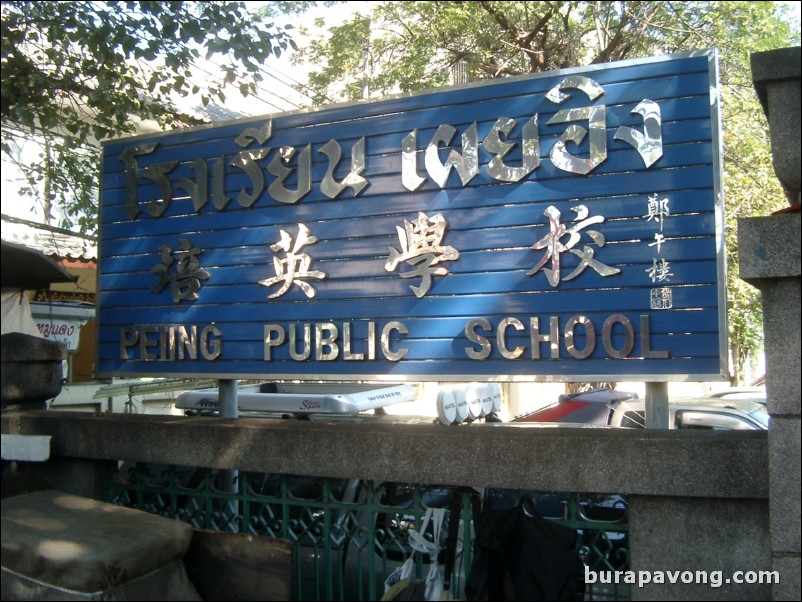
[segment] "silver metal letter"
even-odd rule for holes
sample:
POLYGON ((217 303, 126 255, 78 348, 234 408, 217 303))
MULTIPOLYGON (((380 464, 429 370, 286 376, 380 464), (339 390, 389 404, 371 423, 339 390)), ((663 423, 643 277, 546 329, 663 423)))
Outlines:
POLYGON ((649 315, 641 315, 640 318, 641 344, 643 357, 647 359, 665 359, 669 357, 669 352, 665 350, 651 350, 649 315))
POLYGON ((367 340, 368 344, 368 360, 376 360, 376 323, 372 321, 368 323, 368 336, 367 340))
POLYGON ((530 317, 530 340, 532 349, 531 354, 531 359, 540 359, 540 342, 550 342, 550 357, 553 359, 559 359, 559 319, 556 315, 549 318, 549 335, 541 335, 539 327, 539 318, 535 317, 530 317))
POLYGON ((497 344, 500 354, 506 359, 517 359, 525 352, 525 348, 520 346, 515 347, 513 350, 509 350, 506 345, 506 330, 508 326, 513 326, 518 331, 525 331, 525 326, 521 321, 513 317, 506 317, 499 322, 497 333, 497 344))
MULTIPOLYGON (((545 253, 538 264, 526 273, 531 276, 542 269, 552 287, 557 287, 562 279, 570 280, 576 277, 584 271, 586 267, 590 267, 602 276, 609 276, 620 273, 620 269, 607 266, 594 258, 595 250, 586 244, 582 250, 574 249, 581 237, 580 231, 590 225, 603 223, 605 218, 601 216, 588 217, 589 211, 585 204, 570 208, 576 213, 575 224, 569 228, 561 221, 561 212, 555 207, 550 205, 543 213, 549 218, 549 233, 545 235, 532 246, 534 250, 546 249, 545 253), (580 262, 568 276, 561 278, 561 254, 567 251, 580 258, 580 262), (543 267, 550 259, 552 263, 551 269, 543 267), (562 239, 567 236, 568 240, 563 243, 562 239)), ((605 239, 602 233, 594 230, 588 230, 587 233, 599 248, 604 247, 605 239)))
POLYGON ((615 314, 608 317, 603 324, 602 339, 605 350, 609 356, 616 359, 620 359, 624 358, 630 354, 634 346, 634 329, 630 320, 625 316, 621 314, 615 314), (613 329, 616 324, 621 324, 624 329, 624 346, 620 349, 616 349, 612 343, 612 334, 613 329))
POLYGON ((142 176, 153 181, 159 189, 161 198, 152 200, 148 205, 147 211, 153 217, 161 217, 169 207, 173 199, 172 186, 167 174, 174 169, 178 165, 178 161, 149 165, 142 170, 142 176))
POLYGON ((280 240, 269 247, 276 253, 285 252, 285 258, 273 257, 274 277, 257 281, 260 285, 268 287, 278 283, 282 284, 279 290, 269 295, 268 298, 276 298, 286 293, 293 284, 297 285, 309 299, 316 295, 316 290, 305 280, 311 278, 320 280, 325 279, 327 275, 323 272, 316 270, 311 270, 312 257, 308 254, 300 251, 306 246, 316 243, 318 239, 310 233, 309 228, 303 224, 298 224, 298 235, 295 240, 283 229, 280 233, 280 240))
MULTIPOLYGON (((571 173, 586 174, 607 159, 606 129, 606 107, 601 105, 596 107, 586 107, 559 111, 546 123, 550 124, 565 123, 587 119, 589 123, 590 134, 589 139, 589 159, 581 159, 574 156, 565 148, 568 141, 577 145, 581 144, 588 132, 585 128, 577 125, 570 125, 551 149, 550 156, 553 163, 558 168, 571 173)), ((569 76, 547 93, 545 98, 559 105, 572 97, 563 92, 566 89, 576 89, 584 93, 593 101, 604 94, 603 88, 593 80, 585 76, 569 76)))
POLYGON ((604 93, 603 88, 593 80, 585 76, 578 75, 566 77, 562 82, 553 88, 546 94, 546 98, 552 102, 559 104, 572 97, 562 91, 566 89, 577 89, 584 93, 593 101, 604 93))
POLYGON ((405 137, 402 142, 402 183, 407 190, 413 191, 418 189, 427 180, 418 174, 417 165, 417 129, 415 129, 405 137))
POLYGON ((339 332, 337 326, 333 323, 329 322, 315 323, 315 359, 319 361, 331 361, 336 359, 339 353, 339 348, 336 342, 338 337, 339 332), (324 332, 329 332, 328 336, 324 336, 324 332), (323 351, 326 346, 329 351, 323 351))
POLYGON ((329 159, 328 167, 325 175, 320 184, 320 190, 329 198, 334 199, 347 187, 352 187, 356 198, 369 182, 359 174, 365 169, 365 137, 363 137, 352 146, 351 161, 351 170, 340 183, 334 179, 333 174, 339 163, 342 155, 341 145, 335 140, 329 140, 318 152, 326 155, 329 159))
POLYGON ((352 353, 351 336, 351 323, 346 321, 343 325, 343 359, 347 361, 360 360, 364 360, 364 354, 360 353, 352 353))
MULTIPOLYGON (((252 185, 252 192, 247 192, 243 187, 237 198, 239 204, 244 207, 249 207, 253 205, 264 190, 265 181, 262 169, 256 162, 266 157, 272 148, 268 147, 255 150, 243 151, 237 154, 230 164, 242 170, 248 175, 252 185)), ((234 141, 239 146, 245 148, 255 142, 259 145, 264 145, 272 135, 272 121, 268 121, 259 128, 247 127, 234 141)), ((216 208, 222 209, 229 201, 224 192, 224 169, 222 160, 215 164, 214 177, 214 203, 216 208)))
POLYGON ((570 318, 565 327, 564 337, 567 350, 569 354, 578 359, 584 359, 590 356, 595 347, 595 328, 592 322, 586 316, 578 315, 570 318), (584 349, 577 349, 574 342, 574 330, 577 325, 581 325, 585 327, 587 342, 584 349))
POLYGON ((479 167, 478 158, 478 133, 476 121, 462 133, 462 155, 452 149, 445 163, 441 163, 439 155, 439 144, 447 145, 451 142, 456 132, 455 127, 448 125, 439 126, 432 138, 425 152, 425 163, 427 171, 440 188, 444 188, 448 179, 451 169, 455 168, 464 186, 478 174, 479 167))
POLYGON ((614 139, 623 141, 634 147, 640 155, 647 169, 663 155, 661 120, 661 111, 658 103, 644 98, 631 112, 642 115, 644 126, 643 134, 632 128, 624 126, 619 127, 615 132, 614 139))
POLYGON ((270 196, 281 203, 294 204, 311 191, 311 144, 308 144, 298 155, 297 168, 286 167, 296 154, 296 150, 292 147, 285 146, 280 148, 278 152, 268 164, 268 171, 277 177, 270 185, 268 189, 270 196), (284 186, 285 181, 293 171, 297 171, 297 188, 292 190, 284 186))
POLYGON ((271 361, 271 351, 272 347, 276 347, 284 343, 286 334, 284 329, 282 326, 275 324, 266 324, 264 327, 264 334, 263 338, 264 342, 264 361, 271 361), (274 339, 272 336, 275 332, 276 336, 274 339))
POLYGON ((472 319, 467 322, 465 329, 465 335, 468 340, 479 346, 479 350, 469 347, 465 348, 466 355, 470 358, 476 360, 483 360, 489 357, 492 349, 491 344, 488 338, 475 332, 477 328, 481 328, 486 331, 491 331, 492 328, 488 320, 483 319, 472 319))
POLYGON ((243 207, 251 207, 257 200, 264 190, 265 182, 264 174, 261 167, 257 162, 267 156, 271 148, 264 148, 264 149, 240 151, 231 162, 231 165, 244 171, 247 175, 251 183, 252 191, 248 192, 244 187, 237 197, 238 204, 243 207))
POLYGON ((259 128, 246 128, 235 140, 237 145, 244 148, 249 146, 252 142, 256 142, 260 145, 263 145, 272 135, 272 120, 268 120, 259 128))
POLYGON ((158 355, 151 352, 148 348, 157 346, 160 342, 152 340, 149 340, 147 335, 150 333, 160 333, 160 326, 156 325, 142 325, 140 329, 140 358, 144 361, 150 361, 158 359, 158 355))
POLYGON ((583 175, 589 172, 606 160, 607 156, 606 133, 606 106, 564 110, 559 112, 548 121, 549 125, 556 123, 564 123, 581 119, 588 119, 590 132, 589 141, 589 158, 581 159, 571 154, 566 147, 566 142, 572 142, 577 145, 581 144, 588 132, 584 127, 575 124, 568 126, 550 152, 550 157, 554 165, 564 171, 583 175))
POLYGON ((493 159, 487 164, 486 169, 489 176, 497 180, 507 182, 518 182, 539 166, 540 158, 540 147, 537 129, 538 115, 536 114, 523 126, 522 141, 522 167, 512 167, 505 164, 503 158, 515 147, 515 143, 501 141, 500 132, 506 138, 516 125, 515 119, 499 118, 483 140, 482 145, 485 150, 494 155, 493 159))
POLYGON ((135 219, 140 212, 137 203, 137 181, 139 177, 138 163, 135 157, 151 153, 160 145, 157 143, 143 145, 127 147, 120 155, 119 160, 125 164, 126 177, 125 192, 125 197, 126 217, 129 219, 135 219))
POLYGON ((215 325, 208 325, 201 331, 201 352, 204 359, 210 361, 216 360, 221 355, 222 349, 222 342, 220 338, 222 333, 215 325), (217 337, 210 341, 210 335, 217 337))
POLYGON ((163 328, 160 340, 160 356, 162 360, 168 360, 172 361, 176 359, 175 341, 176 327, 174 326, 168 326, 163 328))
POLYGON ((198 299, 200 290, 203 286, 201 282, 210 278, 209 272, 201 269, 199 256, 204 252, 192 244, 188 239, 180 238, 180 249, 174 249, 165 244, 160 247, 160 262, 150 270, 159 276, 159 282, 150 287, 153 292, 159 293, 169 284, 174 303, 179 303, 183 300, 194 301, 198 299))
POLYGON ((185 349, 190 359, 197 360, 197 353, 198 349, 197 340, 197 325, 192 324, 188 333, 185 325, 179 325, 177 329, 177 343, 176 341, 178 355, 178 359, 182 360, 185 359, 185 349))
POLYGON ((182 189, 188 192, 193 203, 193 207, 196 213, 199 212, 208 201, 208 167, 205 159, 195 159, 191 166, 196 175, 196 179, 194 181, 188 178, 180 178, 177 184, 177 188, 182 189))
POLYGON ((139 335, 138 330, 133 327, 120 327, 120 360, 129 360, 128 351, 131 347, 137 346, 139 335))
POLYGON ((307 323, 303 323, 303 350, 299 354, 296 350, 297 344, 297 324, 291 325, 289 327, 289 350, 291 358, 296 361, 305 361, 310 357, 311 351, 311 324, 307 323))
POLYGON ((402 323, 398 321, 393 321, 387 323, 384 327, 381 334, 381 346, 384 357, 391 361, 399 361, 408 354, 409 349, 405 348, 401 348, 396 351, 393 351, 390 346, 391 340, 391 331, 395 330, 402 334, 408 334, 408 328, 402 323))
POLYGON ((418 218, 414 223, 405 219, 404 228, 396 226, 402 251, 389 247, 390 253, 385 264, 385 271, 394 271, 400 262, 405 262, 417 268, 400 274, 402 278, 410 278, 420 276, 422 280, 419 286, 411 285, 410 288, 418 298, 423 297, 430 289, 433 275, 448 275, 448 269, 439 264, 444 261, 456 261, 459 257, 459 251, 448 245, 441 245, 447 225, 446 221, 442 214, 437 214, 430 218, 424 212, 419 212, 418 218))

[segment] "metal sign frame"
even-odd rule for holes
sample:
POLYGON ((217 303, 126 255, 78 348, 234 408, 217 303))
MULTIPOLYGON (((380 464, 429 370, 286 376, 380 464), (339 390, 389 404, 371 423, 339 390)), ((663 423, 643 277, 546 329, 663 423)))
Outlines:
POLYGON ((112 141, 104 144, 99 265, 98 375, 331 380, 449 381, 454 380, 625 381, 724 380, 728 373, 721 152, 717 52, 706 50, 497 80, 112 141))

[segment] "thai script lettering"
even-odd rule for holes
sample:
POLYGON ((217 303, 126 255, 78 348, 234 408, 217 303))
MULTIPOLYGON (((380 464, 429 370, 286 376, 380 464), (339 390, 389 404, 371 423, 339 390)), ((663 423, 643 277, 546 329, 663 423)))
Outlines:
POLYGON ((43 323, 39 322, 37 326, 42 336, 46 338, 67 337, 72 336, 75 332, 75 326, 71 325, 54 323, 43 323))
MULTIPOLYGON (((210 205, 218 211, 230 206, 252 207, 266 196, 281 204, 297 204, 313 190, 312 167, 313 157, 325 156, 325 174, 318 184, 320 192, 328 198, 337 199, 349 188, 353 197, 359 197, 371 183, 365 173, 368 140, 363 136, 351 145, 349 157, 345 157, 341 143, 333 138, 314 148, 311 143, 298 147, 285 145, 269 146, 273 136, 273 120, 268 120, 259 126, 247 127, 234 138, 234 144, 241 149, 229 155, 183 159, 195 178, 173 176, 182 160, 157 161, 160 142, 136 144, 128 147, 118 157, 125 167, 125 209, 128 220, 138 219, 143 213, 153 218, 163 217, 177 198, 188 199, 196 213, 210 205), (144 180, 156 189, 157 198, 140 198, 140 185, 144 180), (244 176, 246 184, 232 193, 230 183, 244 176), (339 181, 334 173, 342 173, 350 157, 350 169, 339 181), (142 159, 148 159, 147 164, 140 168, 142 159)), ((477 122, 473 122, 460 132, 451 124, 440 124, 423 148, 419 148, 419 133, 417 127, 399 139, 401 184, 408 190, 415 191, 430 179, 438 188, 446 189, 453 171, 462 187, 468 186, 482 169, 490 179, 505 183, 518 183, 529 176, 541 166, 540 117, 537 113, 521 121, 504 116, 498 117, 481 139, 477 122), (480 146, 490 158, 484 165, 480 165, 480 146), (520 146, 520 158, 510 163, 516 146, 520 146), (520 127, 520 139, 514 132, 520 127)), ((554 126, 566 125, 565 129, 549 150, 548 157, 555 167, 570 174, 587 175, 607 160, 608 152, 607 107, 599 101, 604 95, 603 87, 587 76, 568 76, 545 94, 546 100, 558 107, 569 100, 574 92, 584 94, 590 102, 587 106, 557 110, 543 126, 553 135, 554 126), (587 137, 587 151, 580 156, 570 151, 580 146, 587 137)), ((611 138, 632 147, 647 170, 663 155, 661 109, 655 101, 643 99, 630 111, 643 121, 643 130, 620 125, 611 138)))

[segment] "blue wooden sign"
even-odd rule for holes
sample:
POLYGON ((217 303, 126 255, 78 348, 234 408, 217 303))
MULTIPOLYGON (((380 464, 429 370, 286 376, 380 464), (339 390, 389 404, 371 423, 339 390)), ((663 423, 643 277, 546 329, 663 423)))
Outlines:
POLYGON ((102 376, 428 380, 707 380, 727 376, 720 150, 716 53, 708 51, 587 67, 270 116, 111 142, 104 145, 101 215, 98 372, 102 376))

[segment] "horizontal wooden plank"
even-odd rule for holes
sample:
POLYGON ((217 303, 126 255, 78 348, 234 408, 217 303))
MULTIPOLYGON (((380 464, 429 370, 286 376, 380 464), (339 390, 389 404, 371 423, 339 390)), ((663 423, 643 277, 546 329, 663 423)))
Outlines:
MULTIPOLYGON (((695 358, 673 358, 669 361, 653 360, 621 360, 607 359, 578 361, 554 360, 532 360, 474 361, 458 367, 449 361, 396 362, 391 365, 369 364, 365 362, 331 362, 324 366, 316 362, 298 362, 268 363, 259 361, 235 362, 224 365, 202 365, 203 372, 211 377, 236 378, 287 378, 326 379, 334 375, 341 379, 371 377, 426 380, 430 381, 508 379, 533 380, 581 380, 628 381, 643 378, 651 381, 670 380, 684 380, 688 374, 703 375, 712 381, 721 374, 719 357, 699 357, 695 358)), ((101 373, 113 372, 128 375, 141 374, 144 370, 153 375, 177 375, 181 377, 193 377, 202 366, 184 362, 143 362, 102 360, 98 368, 101 373)))
MULTIPOLYGON (((721 372, 722 264, 717 122, 710 95, 713 54, 702 53, 593 67, 252 119, 104 144, 99 291, 99 372, 113 374, 145 372, 244 374, 405 374, 423 376, 497 370, 524 376, 530 368, 505 358, 500 345, 527 347, 528 335, 507 327, 485 362, 468 359, 465 323, 478 318, 497 325, 505 318, 567 321, 585 315, 599 330, 591 341, 577 330, 575 345, 596 345, 587 360, 579 361, 563 341, 560 362, 540 362, 532 375, 569 377, 632 365, 639 374, 681 368, 707 375, 721 372), (407 354, 403 361, 380 357, 372 361, 292 361, 286 346, 277 346, 274 362, 263 362, 265 325, 348 324, 363 345, 377 345, 367 331, 398 322, 407 354), (480 143, 501 117, 515 119, 516 126, 505 139, 513 145, 503 164, 513 167, 522 165, 522 127, 537 114, 538 165, 517 182, 498 182, 487 169, 494 155, 480 143), (310 150, 310 187, 295 204, 278 202, 266 187, 277 180, 267 167, 283 146, 310 150), (436 149, 440 168, 467 151, 460 136, 474 124, 476 128, 478 173, 465 182, 453 168, 440 186, 426 164, 426 149, 439 125, 456 127, 455 140, 436 149), (173 361, 169 343, 149 338, 193 326, 220 335, 224 351, 201 360, 173 361), (644 98, 656 103, 662 156, 648 164, 630 144, 615 137, 621 125, 643 133, 644 117, 633 110, 644 98), (347 189, 333 200, 320 189, 329 169, 338 180, 349 172, 353 144, 365 137, 364 190, 347 189), (609 355, 635 337, 627 359, 641 354, 640 317, 650 320, 652 345, 665 345, 669 357, 610 363, 609 355), (205 184, 231 199, 217 208, 211 195, 192 201, 181 178, 196 183, 194 161, 201 158, 210 173, 205 184), (581 74, 598 83, 603 93, 596 99, 570 87, 566 101, 555 103, 546 94, 569 76, 581 74), (424 222, 441 215, 443 230, 430 233, 435 249, 413 247, 424 240, 403 241, 399 233, 421 215, 424 222), (415 130, 415 170, 424 183, 412 192, 402 176, 402 139, 415 130), (574 159, 589 160, 593 138, 593 167, 585 175, 564 170, 552 156, 560 143, 574 159), (232 161, 245 148, 266 150, 254 164, 264 187, 232 161), (270 139, 242 146, 236 138, 246 130, 269 125, 270 139), (333 167, 319 149, 332 139, 341 145, 344 157, 333 167), (291 246, 313 274, 284 272, 291 246), (155 150, 136 154, 137 172, 119 158, 127 148, 148 144, 155 150), (588 107, 604 108, 603 124, 588 137, 588 107), (600 334, 603 323, 621 312, 632 326, 617 325, 609 336, 600 334), (181 243, 192 247, 191 263, 175 263, 181 243), (182 298, 188 278, 196 277, 196 299, 182 298), (295 240, 303 223, 312 237, 304 246, 295 240), (236 200, 241 190, 254 196, 245 208, 236 200), (143 336, 145 354, 160 359, 134 357, 143 351, 132 338, 143 336), (223 167, 223 181, 210 174, 218 160, 223 167), (148 177, 163 168, 167 177, 159 184, 148 177), (132 174, 137 185, 132 198, 126 187, 132 174)), ((293 189, 298 182, 297 156, 283 185, 293 189)))
MULTIPOLYGON (((590 309, 612 313, 633 311, 642 312, 650 310, 650 287, 636 291, 631 290, 609 294, 594 290, 579 290, 567 294, 557 291, 547 291, 517 294, 493 293, 467 295, 462 299, 451 296, 427 296, 419 300, 409 293, 406 297, 358 299, 359 308, 354 308, 354 299, 334 300, 325 303, 325 314, 321 313, 321 306, 307 300, 248 303, 231 301, 222 305, 209 305, 195 306, 174 304, 152 305, 140 308, 133 315, 130 306, 109 305, 101 323, 122 325, 136 323, 168 324, 173 323, 202 323, 251 321, 276 322, 279 316, 288 316, 295 321, 315 321, 373 319, 396 319, 507 315, 549 315, 559 313, 580 314, 590 309)), ((671 288, 674 308, 692 311, 717 308, 719 300, 717 285, 683 286, 671 288)))

